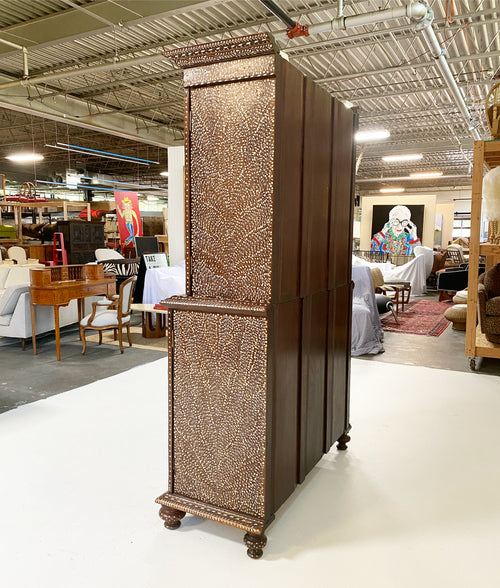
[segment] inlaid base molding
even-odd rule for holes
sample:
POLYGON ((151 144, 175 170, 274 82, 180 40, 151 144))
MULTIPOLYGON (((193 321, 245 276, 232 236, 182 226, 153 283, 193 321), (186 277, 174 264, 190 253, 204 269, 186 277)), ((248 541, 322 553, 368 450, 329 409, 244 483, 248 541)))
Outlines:
POLYGON ((161 504, 159 515, 167 529, 174 530, 180 526, 182 518, 188 513, 232 526, 246 531, 243 541, 247 547, 247 555, 253 559, 259 559, 263 554, 263 549, 268 541, 264 533, 265 527, 273 521, 274 515, 264 525, 264 520, 244 514, 208 505, 196 500, 191 499, 168 492, 156 499, 157 504, 161 504))

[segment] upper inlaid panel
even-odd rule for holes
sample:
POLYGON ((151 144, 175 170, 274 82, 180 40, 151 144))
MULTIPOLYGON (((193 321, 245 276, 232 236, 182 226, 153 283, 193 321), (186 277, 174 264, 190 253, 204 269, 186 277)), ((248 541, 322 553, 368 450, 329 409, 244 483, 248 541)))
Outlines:
POLYGON ((190 89, 191 115, 191 130, 189 138, 190 198, 190 216, 188 229, 191 236, 191 283, 193 296, 267 303, 271 300, 271 276, 274 146, 275 79, 259 79, 190 89))
POLYGON ((265 55, 256 57, 228 62, 215 63, 211 65, 189 69, 184 72, 184 86, 189 87, 198 86, 231 81, 236 81, 253 78, 267 77, 275 75, 275 55, 265 55))
POLYGON ((214 42, 171 50, 164 53, 165 57, 172 59, 176 66, 183 68, 187 68, 211 64, 224 61, 228 61, 261 55, 274 54, 274 48, 271 39, 267 33, 260 33, 253 35, 226 39, 214 42))

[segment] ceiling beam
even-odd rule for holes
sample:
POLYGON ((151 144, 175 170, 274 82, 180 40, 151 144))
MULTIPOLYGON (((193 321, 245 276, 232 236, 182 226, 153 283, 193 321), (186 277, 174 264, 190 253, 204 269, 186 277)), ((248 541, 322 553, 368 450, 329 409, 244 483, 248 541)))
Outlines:
MULTIPOLYGON (((369 70, 348 74, 315 79, 316 82, 322 84, 327 84, 345 81, 362 77, 367 77, 395 73, 403 71, 410 71, 414 69, 427 67, 435 65, 435 60, 430 59, 425 61, 421 62, 404 65, 400 65, 374 70, 369 70)), ((466 56, 450 57, 447 59, 448 63, 461 63, 467 61, 472 61, 496 57, 500 57, 500 51, 493 51, 489 52, 481 53, 466 56)))
MULTIPOLYGON (((343 100, 348 100, 356 104, 371 100, 380 100, 392 97, 404 96, 410 94, 415 94, 437 92, 448 92, 448 86, 430 86, 425 88, 408 89, 391 92, 385 92, 377 94, 358 96, 349 95, 349 89, 345 89, 336 91, 329 90, 331 94, 343 100)), ((457 83, 457 86, 461 88, 468 88, 472 85, 481 85, 486 86, 491 84, 491 80, 477 80, 472 83, 457 83)), ((370 87, 366 87, 361 89, 368 92, 372 90, 370 87)), ((455 104, 450 103, 450 108, 456 108, 455 104)))
POLYGON ((110 114, 101 114, 99 108, 84 101, 67 96, 55 96, 43 101, 34 100, 27 96, 19 96, 15 88, 3 91, 0 101, 0 107, 21 112, 96 131, 103 132, 120 137, 162 147, 172 146, 181 137, 181 132, 177 133, 165 126, 149 125, 141 118, 135 117, 129 114, 116 113, 110 114))
MULTIPOLYGON (((324 53, 329 53, 333 50, 338 49, 344 49, 346 44, 351 48, 361 44, 364 48, 368 44, 394 41, 394 35, 399 35, 396 40, 404 40, 413 39, 415 35, 414 28, 410 25, 390 26, 386 28, 381 28, 361 33, 338 36, 334 38, 288 47, 282 49, 291 58, 305 57, 309 53, 316 55, 324 53)), ((453 17, 459 19, 469 19, 492 15, 492 18, 484 21, 471 21, 467 27, 494 24, 499 20, 493 15, 500 14, 500 8, 477 12, 467 13, 453 17)), ((463 25, 446 25, 446 31, 451 32, 463 28, 463 25)), ((439 25, 445 25, 447 21, 444 18, 440 19, 435 18, 433 22, 439 29, 439 25)))
POLYGON ((368 159, 372 157, 380 157, 387 154, 414 153, 431 153, 435 154, 444 153, 451 151, 472 150, 474 142, 472 138, 469 137, 464 139, 458 144, 449 140, 433 141, 426 139, 395 143, 379 143, 367 145, 363 158, 368 159))
MULTIPOLYGON (((130 11, 115 2, 97 0, 85 8, 96 16, 79 13, 75 8, 67 8, 42 17, 29 20, 3 28, 1 33, 7 40, 16 41, 23 40, 23 45, 33 48, 45 48, 72 40, 76 40, 90 35, 112 33, 117 27, 122 28, 143 24, 159 19, 170 17, 215 5, 223 0, 168 0, 168 2, 142 2, 138 0, 135 3, 140 11, 130 11), (95 16, 100 17, 108 17, 105 19, 115 23, 110 26, 96 28, 95 16), (157 12, 158 6, 170 5, 172 8, 166 11, 157 12), (136 18, 138 14, 143 16, 136 18)), ((129 6, 135 2, 128 1, 129 6)))

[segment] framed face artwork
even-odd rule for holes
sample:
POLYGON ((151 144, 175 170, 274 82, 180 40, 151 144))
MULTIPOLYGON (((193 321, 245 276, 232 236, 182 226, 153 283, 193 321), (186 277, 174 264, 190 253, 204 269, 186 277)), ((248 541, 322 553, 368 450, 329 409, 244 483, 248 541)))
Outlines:
POLYGON ((371 250, 384 252, 393 255, 411 255, 414 251, 415 246, 421 245, 421 238, 423 227, 424 209, 424 205, 374 205, 373 209, 371 239, 371 250))

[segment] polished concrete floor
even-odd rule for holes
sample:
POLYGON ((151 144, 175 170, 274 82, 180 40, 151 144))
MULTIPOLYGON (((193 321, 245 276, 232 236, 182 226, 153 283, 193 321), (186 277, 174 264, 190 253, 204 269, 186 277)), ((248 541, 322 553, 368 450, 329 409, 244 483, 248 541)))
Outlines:
MULTIPOLYGON (((126 345, 123 356, 117 346, 105 345, 99 346, 95 343, 88 343, 85 356, 81 355, 82 345, 78 337, 78 331, 74 326, 61 330, 61 360, 57 362, 54 334, 37 337, 37 355, 33 355, 32 341, 27 341, 25 351, 22 351, 19 340, 8 340, 9 344, 0 345, 0 413, 28 403, 95 382, 133 368, 166 357, 164 352, 135 348, 129 349, 126 345)), ((135 317, 133 321, 137 322, 139 318, 135 317)))
POLYGON ((166 377, 168 359, 164 359, 0 414, 0 586, 7 588, 272 588, 499 588, 498 547, 500 543, 500 470, 498 466, 500 394, 497 376, 353 359, 351 382, 351 439, 346 452, 333 449, 325 455, 277 512, 276 518, 266 531, 268 542, 260 561, 248 559, 243 542, 244 531, 188 514, 176 532, 164 529, 154 499, 167 489, 168 454, 166 377))
MULTIPOLYGON (((465 353, 465 332, 452 329, 451 322, 442 334, 436 337, 389 332, 384 332, 384 346, 385 352, 373 356, 367 355, 358 358, 369 361, 382 361, 380 362, 420 366, 464 372, 470 372, 469 361, 465 353)), ((485 374, 500 375, 500 359, 486 358, 480 358, 478 371, 485 374)), ((427 295, 419 298, 437 300, 439 293, 430 291, 427 295)))
MULTIPOLYGON (((468 359, 465 354, 465 332, 451 329, 451 323, 439 337, 435 337, 388 332, 384 332, 384 343, 385 352, 372 356, 366 355, 359 358, 365 360, 419 366, 465 372, 471 372, 468 359)), ((487 374, 500 375, 500 359, 483 358, 479 363, 479 372, 487 374)))

